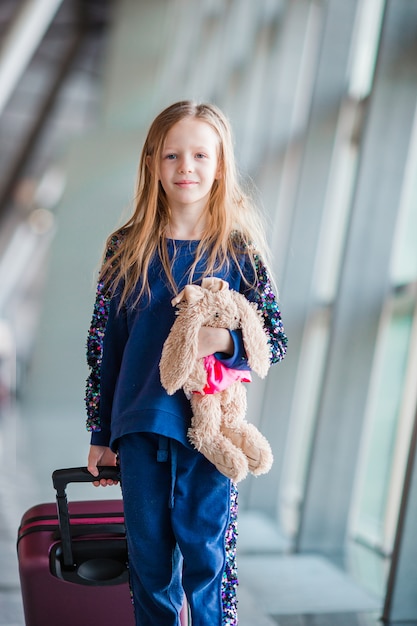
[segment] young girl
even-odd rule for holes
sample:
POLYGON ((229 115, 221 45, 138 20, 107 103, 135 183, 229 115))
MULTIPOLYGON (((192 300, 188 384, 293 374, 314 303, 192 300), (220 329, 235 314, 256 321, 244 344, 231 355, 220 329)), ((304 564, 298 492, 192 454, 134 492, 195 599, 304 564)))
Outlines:
MULTIPOLYGON (((178 626, 184 591, 190 606, 193 626, 220 626, 237 623, 235 549, 237 494, 235 485, 190 444, 186 437, 191 418, 190 402, 181 391, 169 397, 160 384, 159 365, 162 347, 176 316, 170 300, 188 283, 199 284, 204 276, 217 276, 228 281, 230 288, 242 293, 262 310, 271 348, 271 363, 283 359, 287 342, 265 261, 266 255, 264 236, 256 211, 237 183, 231 134, 227 120, 216 106, 185 101, 173 104, 158 115, 150 127, 141 156, 135 200, 135 210, 128 222, 109 237, 98 285, 97 295, 88 342, 88 361, 92 371, 87 382, 87 428, 92 432, 88 467, 93 476, 98 476, 97 465, 116 465, 116 453, 120 467, 129 557, 130 578, 137 626, 178 626)), ((199 357, 214 354, 227 367, 248 369, 241 332, 202 327, 199 337, 199 357)))

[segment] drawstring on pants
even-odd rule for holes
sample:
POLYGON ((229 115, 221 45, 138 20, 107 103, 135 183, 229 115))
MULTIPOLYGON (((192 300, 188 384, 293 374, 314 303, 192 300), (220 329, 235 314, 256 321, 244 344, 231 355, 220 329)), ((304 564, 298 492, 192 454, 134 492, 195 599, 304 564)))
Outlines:
POLYGON ((167 462, 170 456, 171 466, 171 486, 168 504, 169 509, 173 509, 175 504, 174 497, 174 493, 176 480, 177 466, 177 442, 162 435, 160 435, 158 441, 157 462, 167 462))

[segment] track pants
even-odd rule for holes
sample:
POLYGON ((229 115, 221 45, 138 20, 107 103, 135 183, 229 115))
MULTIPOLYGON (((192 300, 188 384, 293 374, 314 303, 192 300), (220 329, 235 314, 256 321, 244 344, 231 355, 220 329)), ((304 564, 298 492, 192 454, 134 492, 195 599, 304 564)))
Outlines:
POLYGON ((225 536, 230 516, 230 481, 216 470, 214 466, 195 450, 187 448, 175 440, 151 433, 136 433, 124 436, 119 441, 119 453, 131 582, 137 626, 180 626, 179 614, 183 601, 183 589, 190 605, 193 626, 222 626, 223 614, 221 587, 225 563, 225 536))

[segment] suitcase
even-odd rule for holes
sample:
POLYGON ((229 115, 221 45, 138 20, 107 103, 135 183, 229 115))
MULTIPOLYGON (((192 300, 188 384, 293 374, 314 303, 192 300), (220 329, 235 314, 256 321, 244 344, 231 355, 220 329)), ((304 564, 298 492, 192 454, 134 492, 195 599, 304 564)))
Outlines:
MULTIPOLYGON (((71 482, 91 482, 95 480, 86 467, 57 470, 52 474, 53 484, 56 490, 56 503, 40 504, 30 508, 23 516, 18 532, 17 547, 20 581, 26 626, 90 626, 96 624, 103 626, 134 626, 133 610, 128 580, 127 551, 122 500, 100 500, 67 502, 66 487, 71 482)), ((117 467, 101 467, 99 478, 119 479, 117 467)), ((188 626, 188 609, 186 603, 181 613, 181 626, 188 626)))

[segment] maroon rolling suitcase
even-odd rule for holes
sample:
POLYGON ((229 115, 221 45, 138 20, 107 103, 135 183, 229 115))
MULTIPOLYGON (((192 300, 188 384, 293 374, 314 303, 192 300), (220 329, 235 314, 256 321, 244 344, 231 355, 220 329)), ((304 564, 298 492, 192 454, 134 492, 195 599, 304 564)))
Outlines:
MULTIPOLYGON (((128 581, 127 553, 124 524, 123 504, 121 500, 77 501, 67 503, 66 486, 73 482, 91 482, 95 480, 86 468, 73 468, 54 471, 53 483, 57 492, 56 503, 39 504, 29 509, 23 516, 18 533, 17 547, 21 588, 26 626, 90 626, 96 624, 103 626, 134 626, 133 612, 128 581)), ((100 478, 118 479, 118 468, 100 468, 100 478)), ((181 626, 188 625, 188 611, 185 604, 181 616, 181 626)))

